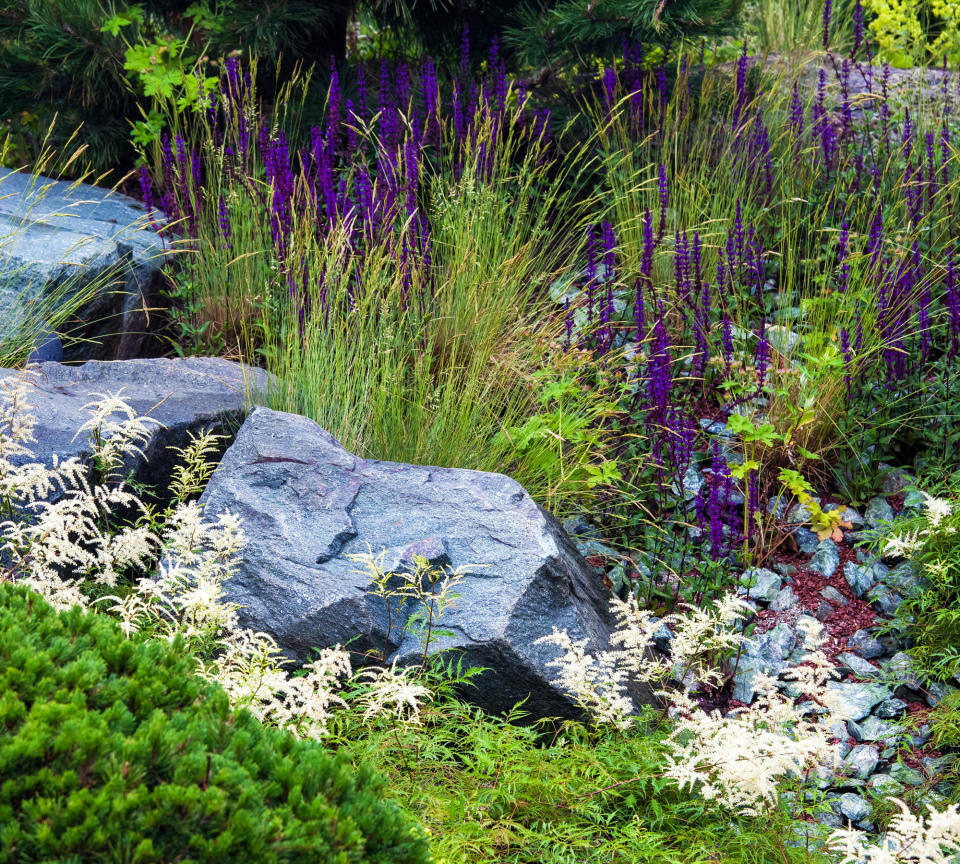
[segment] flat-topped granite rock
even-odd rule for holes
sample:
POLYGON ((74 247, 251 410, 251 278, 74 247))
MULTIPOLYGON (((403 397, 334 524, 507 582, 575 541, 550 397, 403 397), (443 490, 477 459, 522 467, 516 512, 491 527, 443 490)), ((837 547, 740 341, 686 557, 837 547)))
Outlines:
MULTIPOLYGON (((49 362, 30 365, 24 372, 0 367, 0 382, 24 373, 30 383, 25 399, 35 420, 33 457, 13 457, 15 464, 37 461, 50 466, 55 453, 63 460, 70 457, 89 457, 91 452, 86 433, 77 436, 77 430, 90 418, 90 412, 83 407, 99 398, 98 394, 118 392, 138 415, 148 415, 162 424, 162 428, 151 425, 151 439, 143 449, 147 460, 134 456, 126 468, 134 471, 136 480, 155 485, 160 492, 166 491, 171 469, 179 456, 167 448, 187 445, 190 433, 208 427, 221 434, 231 434, 242 424, 248 405, 260 400, 269 380, 265 371, 211 356, 186 358, 115 361, 91 361, 75 366, 49 362)), ((123 419, 119 413, 109 419, 123 419)))
MULTIPOLYGON (((54 288, 72 280, 72 292, 100 280, 94 297, 77 313, 78 323, 74 334, 81 339, 65 345, 62 356, 69 361, 92 359, 127 359, 159 352, 149 336, 149 309, 156 306, 156 296, 164 254, 161 238, 151 226, 151 214, 136 200, 89 184, 67 182, 0 168, 0 340, 22 322, 25 307, 44 303, 54 288)), ((56 348, 52 349, 50 335, 42 327, 37 340, 45 345, 40 357, 60 357, 56 348)))

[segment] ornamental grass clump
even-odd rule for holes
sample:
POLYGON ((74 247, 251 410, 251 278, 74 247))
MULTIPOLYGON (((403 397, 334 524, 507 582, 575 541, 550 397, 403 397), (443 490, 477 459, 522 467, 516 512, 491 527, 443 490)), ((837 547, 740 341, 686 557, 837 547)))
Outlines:
POLYGON ((441 93, 429 59, 417 76, 405 65, 382 64, 375 111, 366 93, 346 102, 336 70, 331 71, 324 123, 301 132, 294 107, 306 92, 306 80, 288 84, 280 117, 265 116, 258 103, 255 69, 245 78, 228 62, 221 88, 192 114, 168 105, 173 137, 161 139, 151 189, 179 233, 183 280, 189 283, 200 317, 248 359, 278 375, 268 395, 271 407, 309 416, 362 456, 425 464, 508 471, 537 498, 557 508, 575 495, 589 494, 593 466, 602 461, 609 399, 582 384, 579 355, 559 352, 564 323, 552 314, 546 288, 576 257, 566 240, 579 231, 588 207, 582 198, 590 154, 562 163, 554 152, 545 120, 533 118, 497 63, 483 82, 458 73, 452 93, 441 93))

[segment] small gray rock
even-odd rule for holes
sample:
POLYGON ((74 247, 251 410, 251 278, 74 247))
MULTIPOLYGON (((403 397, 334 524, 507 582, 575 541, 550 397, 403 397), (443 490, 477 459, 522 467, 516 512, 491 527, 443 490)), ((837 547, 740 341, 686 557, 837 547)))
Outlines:
POLYGON ((910 736, 910 741, 915 748, 920 748, 924 746, 930 738, 932 734, 929 724, 922 724, 919 728, 912 732, 910 736))
POLYGON ((880 657, 885 653, 885 649, 878 639, 870 635, 869 631, 864 628, 855 632, 849 639, 848 643, 850 650, 863 658, 868 660, 880 657))
POLYGON ((843 822, 841 816, 831 810, 821 810, 814 813, 814 818, 818 823, 830 828, 839 828, 843 827, 843 822))
POLYGON ((740 578, 740 584, 749 598, 771 602, 776 598, 781 586, 781 577, 774 572, 765 568, 754 567, 744 571, 740 578))
POLYGON ((820 593, 823 598, 835 606, 844 606, 848 605, 850 601, 833 586, 826 586, 820 593))
POLYGON ((927 684, 925 700, 930 707, 934 707, 950 694, 956 692, 958 688, 946 683, 938 682, 931 682, 927 684))
POLYGON ((859 724, 862 740, 866 742, 874 742, 881 741, 888 745, 895 744, 901 736, 902 731, 898 723, 882 719, 874 715, 870 715, 859 724))
POLYGON ((691 464, 687 468, 682 479, 682 489, 677 487, 676 481, 673 485, 673 491, 675 495, 681 495, 687 501, 693 500, 700 492, 706 483, 706 479, 700 469, 696 464, 691 464))
POLYGON ((853 674, 860 678, 877 678, 880 674, 880 670, 874 666, 867 660, 851 652, 845 652, 838 655, 836 659, 843 664, 843 668, 847 669, 853 674))
POLYGON ((904 792, 904 785, 900 782, 888 774, 877 773, 872 776, 868 782, 868 787, 883 797, 898 797, 904 792))
POLYGON ((573 538, 601 539, 601 532, 581 514, 563 520, 562 525, 565 531, 573 538))
POLYGON ((670 645, 671 641, 675 636, 667 625, 663 624, 653 633, 653 639, 654 643, 659 650, 665 653, 670 652, 670 645))
POLYGON ((850 770, 853 775, 860 779, 865 779, 871 775, 879 763, 879 751, 877 747, 869 744, 860 744, 853 748, 843 761, 844 767, 850 770))
POLYGON ((898 652, 883 665, 888 672, 902 683, 912 688, 919 688, 919 682, 914 670, 914 663, 912 658, 907 654, 903 652, 898 652))
POLYGON ((915 769, 903 764, 895 764, 890 767, 889 774, 890 777, 900 783, 907 786, 921 786, 925 781, 924 775, 915 769))
POLYGON ((841 815, 852 822, 858 822, 868 817, 871 811, 870 805, 859 795, 855 793, 845 793, 840 796, 840 803, 839 807, 841 815))
POLYGON ((844 565, 844 578, 858 597, 862 596, 882 579, 889 571, 887 567, 879 561, 868 564, 857 564, 851 561, 844 565))
POLYGON ((882 462, 880 466, 879 485, 880 491, 885 495, 894 495, 915 484, 916 481, 914 477, 902 468, 895 468, 882 462))
POLYGON ((914 489, 907 492, 904 499, 904 508, 920 512, 924 509, 925 499, 922 493, 918 490, 914 489))
POLYGON ((770 609, 776 612, 782 612, 794 606, 799 601, 792 588, 788 585, 780 590, 770 605, 770 609))
POLYGON ((884 585, 880 584, 875 586, 867 593, 867 597, 872 607, 882 614, 889 617, 894 616, 902 600, 901 596, 884 585))
POLYGON ((901 563, 889 570, 883 579, 884 584, 894 591, 902 595, 910 594, 921 587, 921 580, 917 577, 915 569, 911 562, 906 561, 901 563))
MULTIPOLYGON (((787 512, 786 520, 787 524, 798 525, 809 523, 812 517, 812 512, 807 505, 798 502, 791 507, 787 512)), ((813 499, 819 505, 820 499, 814 496, 813 499)))
POLYGON ((875 706, 892 695, 889 689, 881 685, 872 683, 838 682, 832 681, 827 684, 827 690, 833 697, 837 704, 837 711, 842 717, 859 721, 868 716, 875 706))
POLYGON ((872 527, 878 527, 885 523, 889 523, 893 521, 895 514, 890 504, 883 497, 875 497, 870 499, 866 508, 864 516, 866 523, 872 527))
POLYGON ((955 763, 958 757, 957 753, 948 753, 939 757, 924 757, 920 759, 921 763, 930 775, 936 775, 941 774, 955 763))
POLYGON ((829 709, 811 700, 806 700, 799 702, 796 706, 796 710, 799 715, 803 717, 815 716, 819 717, 829 713, 829 709))
POLYGON ((714 421, 709 418, 701 418, 698 422, 701 427, 707 434, 721 436, 719 437, 734 438, 736 434, 729 430, 725 423, 718 421, 714 421))
MULTIPOLYGON (((849 524, 851 529, 856 530, 866 527, 866 524, 862 516, 855 510, 849 507, 842 507, 841 521, 849 524)), ((831 503, 826 505, 822 508, 824 512, 833 512, 834 510, 841 509, 841 505, 831 503)))
POLYGON ((889 720, 896 719, 903 715, 907 709, 907 703, 894 697, 887 699, 880 703, 874 711, 875 715, 880 718, 889 720))
POLYGON ((804 527, 795 527, 789 533, 796 542, 799 549, 803 554, 812 556, 816 554, 820 542, 816 534, 810 530, 804 527))
POLYGON ((791 564, 780 562, 774 564, 772 569, 781 574, 788 582, 792 581, 791 577, 797 572, 797 567, 791 564))
POLYGON ((818 544, 816 551, 808 564, 809 568, 829 578, 833 575, 840 563, 839 549, 834 541, 828 538, 818 544))
MULTIPOLYGON (((829 724, 828 728, 832 737, 842 741, 853 735, 852 731, 848 728, 850 724, 841 720, 836 720, 829 724)), ((855 735, 853 737, 858 740, 855 735)))
POLYGON ((825 622, 833 613, 835 611, 833 606, 825 600, 820 600, 814 616, 821 622, 825 622))

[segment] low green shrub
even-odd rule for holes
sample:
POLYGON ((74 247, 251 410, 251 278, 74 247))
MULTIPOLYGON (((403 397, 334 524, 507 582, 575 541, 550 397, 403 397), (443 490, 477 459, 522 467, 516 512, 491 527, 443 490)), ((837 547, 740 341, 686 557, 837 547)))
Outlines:
POLYGON ((960 539, 960 513, 956 506, 956 489, 950 489, 947 498, 925 497, 923 513, 915 517, 898 519, 894 529, 884 542, 883 551, 889 556, 910 558, 917 582, 906 591, 897 611, 897 624, 905 627, 914 644, 909 651, 918 665, 918 672, 930 678, 945 680, 960 674, 960 539))
POLYGON ((426 840, 412 822, 384 798, 381 781, 369 766, 353 767, 344 754, 332 755, 319 745, 264 726, 246 711, 233 712, 222 689, 193 675, 195 662, 179 637, 170 642, 126 636, 111 619, 75 608, 59 613, 23 586, 0 585, 0 775, 0 861, 256 862, 329 862, 339 864, 411 864, 430 861, 426 840))

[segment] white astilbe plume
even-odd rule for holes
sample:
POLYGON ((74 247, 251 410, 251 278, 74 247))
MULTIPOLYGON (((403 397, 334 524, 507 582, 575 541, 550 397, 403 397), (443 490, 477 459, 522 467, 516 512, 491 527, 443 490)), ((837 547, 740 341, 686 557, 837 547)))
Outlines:
POLYGON ((33 451, 26 445, 36 440, 33 433, 36 424, 35 417, 25 409, 29 408, 28 393, 35 383, 31 374, 11 375, 0 381, 0 392, 5 398, 0 404, 0 465, 6 464, 12 456, 33 456, 33 451))
POLYGON ((128 637, 140 630, 144 623, 152 617, 151 603, 137 594, 130 594, 124 597, 110 595, 100 598, 99 602, 113 601, 112 605, 108 607, 110 613, 119 620, 121 629, 128 637))
MULTIPOLYGON (((560 656, 547 662, 545 666, 558 669, 557 685, 571 696, 576 704, 600 724, 611 724, 623 730, 631 725, 630 715, 634 710, 634 704, 624 692, 629 676, 628 669, 618 665, 616 654, 605 652, 596 656, 586 651, 587 638, 574 642, 566 631, 553 628, 552 634, 536 639, 535 644, 552 644, 558 646, 563 652, 560 656)), ((629 664, 633 662, 633 647, 620 652, 629 664)), ((620 644, 632 646, 634 634, 630 632, 620 644)))
POLYGON ((142 448, 151 438, 155 427, 163 425, 153 418, 137 416, 136 411, 119 397, 122 390, 112 394, 94 393, 101 398, 82 406, 91 410, 91 418, 81 425, 73 439, 87 431, 93 453, 108 474, 121 465, 125 456, 136 454, 145 458, 142 448), (126 415, 126 419, 120 421, 108 419, 117 413, 126 415))
POLYGON ((937 528, 944 518, 952 514, 952 504, 947 500, 934 497, 921 490, 921 494, 924 499, 925 513, 931 528, 937 528))
POLYGON ((777 691, 775 679, 759 674, 753 681, 760 695, 751 706, 731 710, 723 717, 718 711, 704 712, 686 695, 677 694, 673 701, 675 725, 668 738, 669 766, 665 773, 683 788, 688 786, 702 795, 740 813, 758 815, 765 809, 776 805, 782 780, 801 774, 813 764, 832 764, 837 757, 836 747, 830 744, 827 728, 815 718, 808 720, 798 713, 792 701, 777 691))
POLYGON ((670 626, 674 634, 670 647, 676 677, 681 680, 689 674, 694 681, 718 686, 724 678, 719 667, 721 659, 738 649, 744 641, 743 635, 735 629, 737 621, 756 611, 747 601, 732 594, 725 594, 715 606, 690 609, 685 614, 668 616, 662 620, 670 626))
POLYGON ((420 723, 421 702, 431 696, 431 691, 426 687, 411 680, 411 676, 417 673, 417 667, 409 666, 398 669, 394 660, 391 666, 365 668, 356 674, 356 679, 369 679, 371 686, 360 697, 361 705, 366 707, 362 718, 366 721, 379 716, 389 716, 401 722, 420 723))
POLYGON ((282 700, 276 698, 289 677, 282 667, 289 664, 272 638, 268 634, 239 629, 225 635, 220 646, 222 650, 210 661, 200 661, 198 671, 201 676, 217 682, 223 687, 234 706, 246 708, 262 720, 281 726, 286 725, 290 718, 282 700))
POLYGON ((894 534, 888 537, 883 548, 883 556, 888 557, 905 558, 911 556, 923 546, 924 531, 918 529, 911 532, 906 530, 903 534, 894 534))
POLYGON ((905 802, 895 798, 890 798, 902 811, 893 817, 881 844, 874 843, 864 833, 851 829, 843 829, 833 832, 828 841, 828 847, 844 856, 839 864, 866 862, 870 864, 950 864, 960 850, 960 805, 954 803, 940 813, 928 804, 929 813, 925 818, 911 813, 905 802))
POLYGON ((664 621, 656 618, 650 610, 641 609, 635 596, 631 592, 625 602, 614 594, 609 600, 616 619, 616 627, 610 637, 611 650, 609 655, 616 665, 639 681, 660 683, 668 676, 672 665, 667 658, 651 656, 650 648, 654 641, 654 633, 664 625, 664 621))

